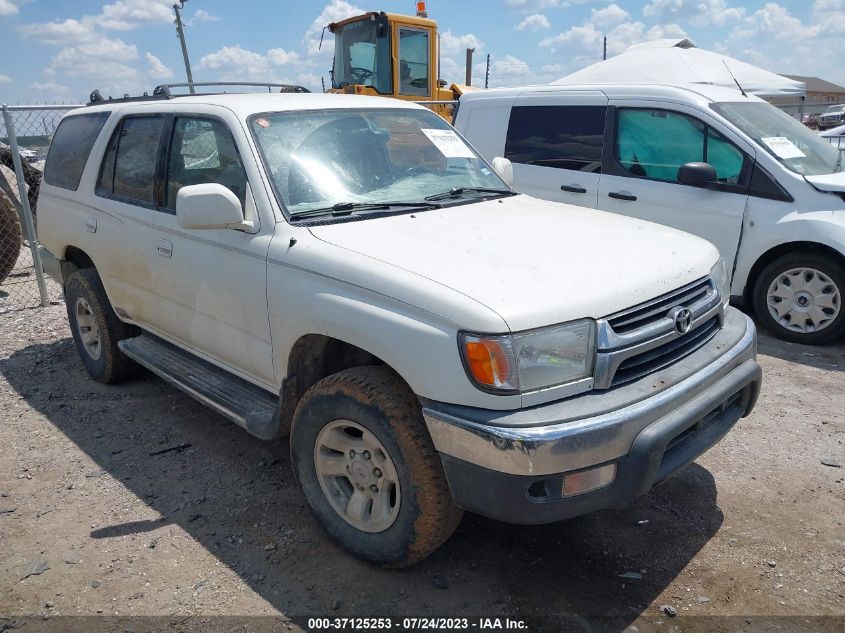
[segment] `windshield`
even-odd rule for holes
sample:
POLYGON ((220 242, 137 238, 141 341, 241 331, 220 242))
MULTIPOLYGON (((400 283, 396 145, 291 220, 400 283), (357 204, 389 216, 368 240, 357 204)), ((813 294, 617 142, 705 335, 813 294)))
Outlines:
POLYGON ((332 88, 341 88, 348 85, 361 85, 372 86, 377 92, 385 94, 392 93, 392 74, 389 39, 387 25, 378 19, 353 22, 338 28, 335 32, 335 48, 332 75, 332 88))
POLYGON ((779 109, 766 103, 754 102, 731 102, 713 104, 712 108, 737 127, 787 168, 796 173, 808 176, 835 173, 842 169, 841 155, 839 151, 800 123, 779 109))
POLYGON ((447 194, 491 195, 490 191, 471 191, 472 189, 501 190, 510 195, 509 188, 442 118, 427 110, 405 109, 346 109, 342 110, 296 111, 261 114, 250 118, 250 126, 262 153, 280 202, 292 216, 320 209, 330 210, 334 205, 420 202, 424 206, 428 195, 447 194))

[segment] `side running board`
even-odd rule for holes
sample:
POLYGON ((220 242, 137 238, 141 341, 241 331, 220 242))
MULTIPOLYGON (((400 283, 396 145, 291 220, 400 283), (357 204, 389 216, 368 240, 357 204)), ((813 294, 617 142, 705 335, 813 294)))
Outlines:
POLYGON ((263 389, 148 333, 118 342, 119 348, 125 355, 179 389, 245 429, 250 433, 266 441, 280 436, 280 425, 278 413, 278 398, 263 389))

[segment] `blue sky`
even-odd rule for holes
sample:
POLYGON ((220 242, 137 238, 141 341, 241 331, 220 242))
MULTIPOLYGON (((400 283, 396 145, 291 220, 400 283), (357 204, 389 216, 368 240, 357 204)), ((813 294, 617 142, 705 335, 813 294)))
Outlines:
MULTIPOLYGON (((819 76, 845 86, 845 0, 635 0, 428 0, 429 15, 440 23, 443 79, 462 82, 464 48, 476 47, 476 80, 481 79, 485 54, 491 54, 491 86, 549 82, 600 59, 603 34, 608 36, 610 56, 619 53, 632 44, 650 39, 688 37, 699 47, 713 49, 777 72, 819 76)), ((15 103, 82 102, 94 87, 105 95, 136 94, 168 81, 184 81, 184 70, 173 24, 172 0, 0 0, 0 101, 15 103)), ((195 80, 271 80, 298 83, 318 90, 331 64, 331 35, 320 50, 316 50, 323 24, 366 10, 414 13, 413 0, 244 0, 188 0, 185 5, 186 31, 195 80)))

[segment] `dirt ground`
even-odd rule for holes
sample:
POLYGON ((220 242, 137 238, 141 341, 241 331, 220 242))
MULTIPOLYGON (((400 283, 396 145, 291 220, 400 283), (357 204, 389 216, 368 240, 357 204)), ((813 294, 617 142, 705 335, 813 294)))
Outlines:
POLYGON ((765 383, 758 407, 717 446, 673 478, 625 508, 546 526, 519 528, 468 514, 452 539, 426 561, 406 571, 386 571, 351 558, 327 539, 307 510, 292 477, 286 443, 259 441, 149 374, 120 386, 103 386, 87 378, 70 339, 63 305, 0 315, 0 617, 0 629, 34 630, 56 619, 66 624, 49 630, 70 630, 66 616, 159 616, 174 630, 190 616, 242 616, 511 615, 541 622, 533 630, 578 627, 594 616, 610 616, 609 630, 643 630, 648 622, 667 632, 685 622, 707 622, 705 629, 741 630, 762 619, 778 630, 809 630, 822 621, 829 630, 845 629, 845 346, 813 348, 787 344, 762 334, 759 347, 765 383), (659 610, 667 604, 678 614, 671 619, 659 610), (714 615, 738 616, 733 619, 706 619, 714 615))

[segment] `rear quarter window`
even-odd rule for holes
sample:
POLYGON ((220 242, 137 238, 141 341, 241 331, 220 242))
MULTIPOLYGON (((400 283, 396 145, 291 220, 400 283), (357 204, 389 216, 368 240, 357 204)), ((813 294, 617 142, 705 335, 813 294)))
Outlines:
POLYGON ((44 178, 48 184, 71 190, 77 190, 85 166, 93 146, 105 122, 109 116, 110 112, 98 112, 96 113, 68 116, 61 121, 54 135, 49 149, 45 167, 44 178))

